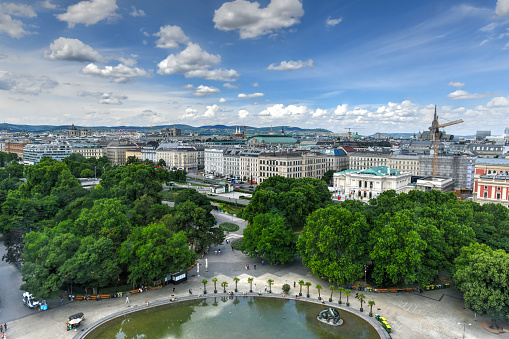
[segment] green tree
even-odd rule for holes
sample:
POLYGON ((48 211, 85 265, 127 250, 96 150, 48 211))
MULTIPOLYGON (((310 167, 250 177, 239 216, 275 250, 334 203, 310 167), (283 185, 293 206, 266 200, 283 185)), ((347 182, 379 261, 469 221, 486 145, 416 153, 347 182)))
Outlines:
POLYGON ((372 309, 374 305, 375 307, 375 301, 371 300, 370 301, 369 299, 368 304, 370 307, 370 311, 369 316, 371 317, 373 316, 372 309))
POLYGON ((318 289, 318 293, 319 295, 318 300, 322 300, 321 299, 320 291, 324 288, 320 285, 318 283, 316 286, 317 291, 318 289))
POLYGON ((166 163, 164 159, 159 159, 156 164, 156 166, 166 167, 166 163))
POLYGON ((66 274, 75 282, 85 287, 89 287, 93 289, 93 294, 97 296, 97 289, 106 286, 117 278, 120 273, 119 262, 117 254, 117 248, 112 240, 107 238, 94 239, 91 235, 82 239, 80 246, 73 256, 64 263, 60 268, 59 272, 62 277, 66 274))
POLYGON ((228 282, 222 282, 221 285, 222 286, 224 290, 223 293, 226 293, 226 287, 228 286, 228 282))
POLYGON ((298 283, 300 287, 299 294, 299 296, 302 296, 302 287, 305 283, 304 280, 299 280, 298 283))
POLYGON ((479 314, 487 314, 492 317, 492 327, 496 327, 496 320, 504 318, 509 321, 509 278, 509 255, 503 250, 493 250, 484 245, 474 244, 461 250, 460 258, 456 262, 456 271, 453 277, 458 290, 462 291, 466 307, 479 314))
POLYGON ((247 279, 249 284, 250 284, 250 291, 248 292, 252 292, 252 283, 254 279, 250 277, 250 278, 247 279))
POLYGON ((212 280, 214 283, 214 293, 218 293, 217 292, 216 284, 218 280, 217 278, 213 278, 212 280))
POLYGON ((94 177, 94 171, 88 168, 84 168, 80 173, 80 177, 83 178, 90 178, 94 177))
POLYGON ((162 224, 153 223, 145 227, 141 227, 135 228, 129 237, 122 245, 120 251, 120 256, 121 262, 128 265, 129 277, 129 282, 134 284, 138 283, 147 284, 151 281, 160 279, 168 274, 185 270, 193 264, 197 257, 188 247, 187 239, 183 232, 173 234, 162 224))
POLYGON ((360 310, 362 313, 363 311, 363 303, 365 299, 365 295, 363 294, 359 294, 358 297, 357 297, 361 305, 360 310))
POLYGON ((340 293, 339 304, 342 304, 342 293, 346 292, 345 291, 343 287, 339 286, 337 289, 338 292, 340 293))
POLYGON ((253 258, 262 257, 271 262, 284 264, 294 260, 296 253, 296 249, 297 235, 287 226, 283 217, 273 214, 262 214, 254 218, 252 225, 245 228, 243 232, 244 236, 243 241, 244 253, 253 258))
POLYGON ((348 289, 344 291, 345 294, 347 298, 346 306, 350 306, 349 301, 349 297, 352 293, 351 290, 348 289))
POLYGON ((326 277, 341 284, 348 283, 362 277, 364 263, 368 258, 365 234, 369 232, 365 216, 358 212, 354 214, 347 210, 336 205, 332 205, 325 208, 317 210, 309 216, 298 242, 298 248, 303 257, 303 264, 316 275, 326 277))
POLYGON ((309 289, 312 284, 310 283, 312 282, 307 282, 304 284, 307 288, 307 298, 311 298, 310 297, 309 289))
POLYGON ((233 279, 235 283, 235 292, 238 292, 237 285, 238 285, 238 281, 239 281, 241 280, 237 277, 234 277, 233 279))
POLYGON ((120 246, 121 243, 126 240, 130 232, 130 223, 126 216, 128 210, 121 202, 120 200, 114 199, 102 199, 94 202, 93 208, 87 209, 83 209, 79 217, 75 222, 75 233, 80 236, 84 237, 92 235, 95 237, 106 237, 111 239, 116 246, 120 246))
POLYGON ((332 184, 333 174, 337 172, 336 170, 331 170, 333 169, 326 171, 322 177, 321 180, 325 181, 328 186, 332 186, 332 184))
POLYGON ((274 280, 270 279, 268 279, 267 282, 269 285, 269 293, 271 293, 271 287, 274 283, 274 280))

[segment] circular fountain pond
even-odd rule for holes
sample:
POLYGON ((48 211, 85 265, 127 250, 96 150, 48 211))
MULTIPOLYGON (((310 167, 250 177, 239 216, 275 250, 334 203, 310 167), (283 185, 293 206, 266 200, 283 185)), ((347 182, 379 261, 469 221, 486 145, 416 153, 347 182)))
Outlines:
POLYGON ((330 338, 380 338, 375 329, 364 320, 344 310, 339 310, 344 323, 340 326, 333 326, 317 321, 317 314, 324 309, 324 305, 274 298, 252 297, 213 297, 205 299, 186 301, 143 310, 116 318, 100 326, 87 335, 86 339, 135 339, 148 338, 152 339, 167 338, 222 338, 226 339, 233 338, 237 339, 248 338, 330 338))

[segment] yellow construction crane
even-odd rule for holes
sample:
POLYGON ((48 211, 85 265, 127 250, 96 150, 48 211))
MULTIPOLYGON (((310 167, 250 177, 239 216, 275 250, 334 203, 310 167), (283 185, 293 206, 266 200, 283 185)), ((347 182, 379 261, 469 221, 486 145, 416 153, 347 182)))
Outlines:
POLYGON ((433 135, 434 148, 433 165, 433 176, 437 176, 438 164, 438 157, 439 137, 439 128, 441 128, 461 123, 464 121, 461 119, 456 120, 448 122, 443 124, 439 124, 437 114, 436 107, 435 105, 434 121, 433 119, 432 125, 429 129, 433 135))

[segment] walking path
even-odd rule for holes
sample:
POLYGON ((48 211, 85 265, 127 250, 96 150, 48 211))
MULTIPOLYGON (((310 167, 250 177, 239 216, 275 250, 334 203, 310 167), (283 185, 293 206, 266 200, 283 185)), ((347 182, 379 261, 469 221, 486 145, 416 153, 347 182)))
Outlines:
MULTIPOLYGON (((495 338, 509 338, 509 334, 496 335, 485 331, 480 325, 480 321, 490 321, 488 316, 474 318, 474 314, 469 310, 465 309, 461 294, 453 288, 425 292, 421 294, 412 292, 398 293, 385 293, 363 292, 367 300, 373 300, 377 303, 373 308, 373 313, 379 313, 387 319, 393 330, 391 336, 395 339, 420 338, 463 338, 464 321, 466 321, 466 338, 490 339, 495 338)), ((300 260, 288 265, 278 266, 262 264, 260 259, 252 259, 237 251, 232 251, 231 246, 224 243, 211 248, 207 256, 208 272, 205 271, 205 257, 199 260, 200 266, 199 277, 196 266, 189 272, 188 281, 176 286, 176 295, 180 299, 188 297, 188 290, 192 289, 194 298, 203 293, 202 279, 208 279, 207 290, 209 296, 213 294, 214 286, 212 280, 216 276, 218 293, 222 291, 221 282, 228 281, 227 291, 233 291, 235 287, 233 277, 239 277, 238 288, 240 294, 249 291, 248 278, 253 277, 253 291, 264 293, 268 278, 275 281, 271 291, 280 296, 282 284, 288 283, 292 288, 288 295, 293 296, 299 292, 299 285, 293 285, 301 279, 312 283, 310 290, 311 299, 317 299, 318 291, 314 287, 319 283, 323 288, 321 295, 327 301, 330 295, 329 283, 312 275, 302 264, 300 260), (251 267, 248 271, 245 267, 246 263, 251 267), (220 249, 221 254, 213 254, 220 249)), ((149 299, 150 305, 160 302, 168 301, 171 297, 173 284, 160 289, 129 296, 129 304, 125 304, 125 298, 120 298, 96 301, 81 301, 67 302, 62 306, 56 306, 46 311, 35 311, 33 315, 8 322, 8 338, 72 338, 79 333, 73 331, 67 332, 65 326, 68 316, 78 312, 83 312, 86 318, 83 329, 110 315, 132 309, 146 308, 145 300, 149 299)), ((240 231, 228 234, 229 239, 240 236, 246 222, 235 217, 234 221, 240 225, 240 231)), ((350 298, 350 309, 357 310, 361 307, 354 293, 350 298)), ((232 220, 231 216, 226 216, 215 213, 219 223, 232 220)), ((335 291, 332 302, 337 304, 340 294, 335 291)), ((364 303, 364 313, 369 313, 369 307, 364 303)), ((499 322, 504 328, 508 328, 507 323, 499 322)), ((303 295, 306 296, 306 287, 303 285, 303 295)), ((347 300, 343 293, 343 303, 347 300)))

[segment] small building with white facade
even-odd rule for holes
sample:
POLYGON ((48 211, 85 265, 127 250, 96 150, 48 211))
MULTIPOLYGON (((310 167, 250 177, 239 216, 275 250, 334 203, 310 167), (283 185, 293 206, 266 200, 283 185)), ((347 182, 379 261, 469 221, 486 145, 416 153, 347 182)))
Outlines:
POLYGON ((333 176, 333 187, 343 199, 368 199, 375 198, 384 191, 393 190, 397 193, 403 193, 411 181, 411 173, 407 172, 400 172, 385 166, 379 166, 362 170, 351 169, 335 173, 333 176))
POLYGON ((30 165, 34 165, 40 162, 43 157, 49 157, 56 160, 61 161, 66 158, 72 154, 72 147, 67 143, 52 143, 48 144, 28 144, 24 146, 23 151, 24 157, 23 159, 25 164, 30 165))

